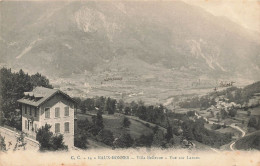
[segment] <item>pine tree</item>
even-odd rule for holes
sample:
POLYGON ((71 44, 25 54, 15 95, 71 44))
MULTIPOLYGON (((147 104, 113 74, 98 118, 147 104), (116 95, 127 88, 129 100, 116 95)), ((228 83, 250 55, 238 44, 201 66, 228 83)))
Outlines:
POLYGON ((131 121, 126 117, 124 117, 123 122, 124 123, 122 123, 124 128, 129 128, 130 124, 131 126, 131 121))

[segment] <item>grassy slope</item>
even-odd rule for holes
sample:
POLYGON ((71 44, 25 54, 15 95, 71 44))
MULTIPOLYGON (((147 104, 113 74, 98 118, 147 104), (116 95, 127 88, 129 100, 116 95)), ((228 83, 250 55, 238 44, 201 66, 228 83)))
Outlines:
MULTIPOLYGON (((131 123, 130 127, 127 129, 122 128, 122 122, 124 117, 123 115, 119 116, 113 115, 102 115, 105 128, 113 132, 114 136, 115 137, 119 137, 125 130, 129 131, 130 135, 134 138, 136 139, 140 137, 143 134, 147 135, 153 132, 152 129, 137 121, 130 119, 131 123)), ((89 121, 91 121, 91 115, 87 115, 79 114, 77 116, 79 120, 82 119, 88 118, 89 121)))
POLYGON ((260 150, 260 131, 255 131, 257 132, 254 132, 238 140, 235 145, 235 148, 241 150, 246 150, 253 149, 260 150))

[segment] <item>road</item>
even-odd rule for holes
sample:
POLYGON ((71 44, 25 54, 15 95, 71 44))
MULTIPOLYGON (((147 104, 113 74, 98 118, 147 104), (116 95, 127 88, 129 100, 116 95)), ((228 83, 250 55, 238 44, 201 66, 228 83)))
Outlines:
MULTIPOLYGON (((5 139, 5 142, 7 150, 13 150, 15 146, 15 145, 17 142, 17 137, 19 137, 19 134, 13 131, 3 127, 0 127, 0 131, 1 137, 2 135, 5 139)), ((30 139, 32 138, 25 137, 25 139, 24 139, 26 143, 26 150, 30 150, 37 151, 39 150, 39 145, 37 141, 30 139)))
MULTIPOLYGON (((243 130, 239 127, 232 124, 229 126, 241 132, 242 134, 241 133, 241 138, 245 136, 245 134, 246 134, 244 130, 243 130)), ((233 142, 230 144, 230 148, 233 152, 234 150, 234 146, 237 140, 233 142)))
MULTIPOLYGON (((230 124, 232 125, 226 125, 233 128, 239 131, 240 133, 241 131, 241 138, 245 136, 246 134, 246 132, 238 126, 235 126, 235 124, 230 124)), ((237 140, 236 140, 230 144, 230 148, 233 152, 234 150, 234 146, 237 140)), ((209 124, 213 124, 213 123, 221 125, 224 125, 224 123, 220 123, 211 121, 209 121, 209 124)), ((213 151, 218 152, 219 152, 217 149, 211 148, 213 151)))

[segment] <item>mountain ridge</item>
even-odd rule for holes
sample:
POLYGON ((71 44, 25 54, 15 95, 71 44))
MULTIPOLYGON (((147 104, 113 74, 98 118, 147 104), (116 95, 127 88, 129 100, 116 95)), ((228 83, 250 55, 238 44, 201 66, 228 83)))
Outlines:
POLYGON ((10 66, 26 68, 59 76, 69 75, 73 73, 81 73, 87 70, 95 73, 95 68, 100 68, 104 62, 110 61, 114 58, 118 58, 126 56, 131 56, 152 65, 159 64, 164 68, 169 69, 181 70, 185 68, 192 72, 195 68, 199 74, 213 75, 219 77, 233 75, 248 77, 258 80, 260 71, 259 67, 260 57, 259 42, 242 28, 227 20, 219 17, 214 16, 198 8, 179 1, 169 2, 92 2, 2 2, 0 6, 2 11, 1 24, 1 59, 10 66), (20 10, 19 14, 10 13, 15 10, 20 10), (16 9, 21 6, 21 9, 16 9))

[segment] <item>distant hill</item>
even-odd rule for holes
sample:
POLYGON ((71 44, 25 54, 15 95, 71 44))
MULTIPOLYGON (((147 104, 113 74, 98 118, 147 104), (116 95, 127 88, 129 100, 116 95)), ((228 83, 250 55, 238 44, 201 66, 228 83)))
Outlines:
POLYGON ((197 7, 192 6, 180 1, 166 2, 88 2, 77 1, 73 2, 4 2, 0 3, 1 18, 0 51, 0 59, 1 63, 7 64, 14 68, 22 68, 50 75, 61 76, 89 71, 93 72, 104 69, 103 66, 108 66, 116 60, 123 62, 122 67, 128 62, 121 59, 128 57, 139 63, 129 66, 129 70, 135 69, 138 64, 143 69, 148 66, 157 66, 161 68, 172 69, 179 71, 193 72, 199 75, 205 75, 217 77, 228 76, 244 77, 259 80, 260 76, 260 44, 257 39, 241 27, 225 18, 214 16, 197 7))

